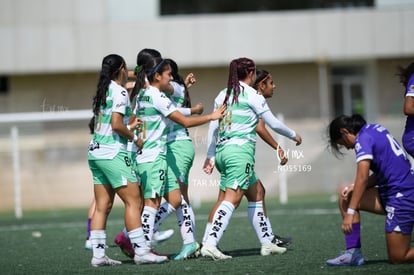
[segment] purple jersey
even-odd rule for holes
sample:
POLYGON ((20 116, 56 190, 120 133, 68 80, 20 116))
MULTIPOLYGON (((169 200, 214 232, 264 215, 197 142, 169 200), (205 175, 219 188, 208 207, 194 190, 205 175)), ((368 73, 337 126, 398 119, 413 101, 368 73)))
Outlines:
MULTIPOLYGON (((406 151, 413 157, 414 157, 414 116, 407 116, 404 133, 403 132, 402 141, 403 145, 406 151)), ((406 91, 406 97, 411 96, 409 97, 414 97, 414 74, 412 74, 407 84, 406 91)))
POLYGON ((356 139, 355 146, 356 156, 357 162, 368 159, 371 160, 370 168, 376 175, 379 193, 384 207, 391 203, 396 203, 403 208, 407 207, 413 209, 414 197, 414 175, 409 161, 406 156, 405 152, 391 135, 387 129, 378 124, 366 124, 360 131, 356 139), (400 200, 401 197, 405 197, 405 199, 400 200))
MULTIPOLYGON (((405 97, 409 96, 414 97, 414 74, 412 74, 407 84, 405 97)), ((414 117, 412 116, 407 116, 405 128, 405 132, 409 132, 414 131, 414 117)))

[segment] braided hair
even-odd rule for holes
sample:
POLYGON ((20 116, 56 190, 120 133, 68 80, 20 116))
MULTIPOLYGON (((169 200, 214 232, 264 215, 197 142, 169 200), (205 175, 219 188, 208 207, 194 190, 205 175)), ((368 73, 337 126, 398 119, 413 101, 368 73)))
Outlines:
POLYGON ((101 106, 106 107, 106 93, 112 80, 116 79, 118 77, 121 70, 127 66, 124 60, 121 56, 115 54, 112 54, 105 56, 102 62, 102 67, 100 72, 98 81, 96 94, 93 98, 93 114, 98 115, 101 106))
POLYGON ((227 104, 229 98, 231 93, 233 92, 232 104, 238 102, 238 97, 240 93, 240 85, 239 81, 247 78, 248 74, 255 71, 256 67, 254 61, 248 58, 244 57, 232 60, 229 67, 229 75, 226 94, 223 104, 227 104))

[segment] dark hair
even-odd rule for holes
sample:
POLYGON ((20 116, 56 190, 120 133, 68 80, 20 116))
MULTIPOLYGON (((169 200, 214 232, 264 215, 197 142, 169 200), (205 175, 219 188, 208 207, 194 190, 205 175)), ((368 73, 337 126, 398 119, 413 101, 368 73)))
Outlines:
POLYGON ((355 114, 351 116, 341 115, 332 120, 328 127, 329 143, 330 147, 335 155, 342 155, 341 148, 336 142, 343 137, 340 131, 341 128, 345 128, 347 130, 352 134, 356 135, 360 130, 366 123, 365 119, 359 114, 355 114))
POLYGON ((135 85, 130 95, 131 103, 133 99, 145 85, 145 73, 143 70, 143 66, 150 60, 157 57, 161 57, 161 53, 157 50, 148 48, 144 48, 137 54, 137 58, 136 62, 137 66, 135 67, 134 74, 135 74, 137 78, 135 84, 135 85))
POLYGON ((253 83, 253 88, 257 90, 258 90, 259 86, 258 88, 259 83, 263 81, 268 78, 269 74, 269 72, 265 70, 260 69, 256 69, 256 80, 254 84, 253 83))
POLYGON ((184 86, 184 98, 183 107, 190 108, 191 106, 191 102, 189 94, 187 87, 183 78, 179 73, 178 70, 178 66, 176 62, 173 60, 168 58, 164 60, 169 64, 170 64, 171 70, 171 74, 173 78, 173 81, 183 86, 184 86))
POLYGON ((406 88, 408 84, 408 82, 411 76, 414 72, 414 62, 405 67, 405 68, 400 66, 400 67, 397 68, 398 72, 396 75, 399 76, 400 80, 400 83, 406 88))
POLYGON ((143 67, 143 71, 144 71, 147 78, 150 83, 153 82, 154 78, 154 75, 157 73, 161 74, 170 67, 166 60, 158 57, 157 58, 153 58, 148 61, 143 67))
POLYGON ((94 134, 95 122, 95 116, 93 116, 90 120, 88 124, 89 130, 90 130, 90 134, 94 134))
POLYGON ((106 93, 110 84, 110 82, 118 77, 121 69, 126 67, 126 63, 122 57, 116 54, 112 54, 105 56, 102 62, 102 66, 99 77, 96 94, 93 99, 93 112, 96 116, 100 110, 100 106, 106 107, 106 93))
POLYGON ((222 104, 227 104, 227 102, 232 91, 233 91, 233 96, 232 103, 238 102, 238 96, 240 93, 240 85, 239 81, 246 79, 249 73, 255 71, 256 67, 254 61, 248 58, 244 57, 232 60, 229 67, 229 76, 227 86, 226 96, 222 104))

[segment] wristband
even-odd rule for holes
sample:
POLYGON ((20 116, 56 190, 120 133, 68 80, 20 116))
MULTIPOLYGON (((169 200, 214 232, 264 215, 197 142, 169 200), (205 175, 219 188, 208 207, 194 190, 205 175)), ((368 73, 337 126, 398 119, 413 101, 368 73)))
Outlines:
POLYGON ((354 209, 350 208, 347 209, 347 214, 352 215, 354 215, 356 211, 354 209))
POLYGON ((127 125, 126 127, 130 132, 131 130, 131 129, 130 125, 127 125))
POLYGON ((138 139, 138 136, 134 134, 132 141, 135 143, 138 139))

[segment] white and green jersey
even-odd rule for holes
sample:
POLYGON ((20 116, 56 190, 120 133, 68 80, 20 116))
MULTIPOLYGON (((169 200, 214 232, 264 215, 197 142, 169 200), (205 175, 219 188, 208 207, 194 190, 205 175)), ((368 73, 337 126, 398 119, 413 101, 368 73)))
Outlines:
MULTIPOLYGON (((167 143, 178 140, 191 140, 187 129, 181 125, 171 120, 168 120, 168 122, 167 143)), ((174 90, 172 94, 171 95, 167 95, 171 100, 175 106, 181 112, 181 109, 183 106, 185 94, 185 90, 184 86, 181 85, 176 82, 172 81, 169 83, 173 86, 174 90)))
POLYGON ((119 113, 123 115, 123 122, 126 126, 132 113, 128 93, 125 89, 114 81, 112 80, 106 93, 106 107, 100 106, 100 110, 98 115, 95 115, 95 127, 93 136, 89 146, 88 159, 113 159, 121 149, 126 149, 127 143, 127 139, 120 136, 117 132, 113 131, 111 124, 112 113, 119 113))
MULTIPOLYGON (((243 144, 249 141, 255 143, 256 141, 256 127, 258 123, 259 116, 263 113, 269 110, 269 108, 265 99, 262 95, 258 94, 256 90, 244 83, 240 81, 240 93, 238 97, 238 103, 231 104, 233 97, 233 91, 228 100, 226 114, 223 118, 219 120, 218 136, 217 145, 232 144, 243 144)), ((222 105, 226 95, 227 88, 218 93, 220 94, 215 98, 214 109, 218 108, 222 105)))
POLYGON ((142 132, 140 133, 143 143, 142 153, 137 155, 136 159, 137 163, 153 162, 159 154, 166 154, 166 147, 168 116, 177 109, 169 98, 155 87, 150 86, 139 93, 138 96, 136 112, 136 117, 142 120, 142 132))
MULTIPOLYGON (((259 118, 263 119, 266 124, 274 131, 295 141, 296 136, 296 132, 292 130, 280 121, 273 115, 268 106, 265 98, 254 89, 243 82, 240 82, 241 90, 238 99, 238 103, 231 104, 233 97, 233 91, 227 102, 227 108, 225 117, 217 121, 210 122, 208 133, 208 137, 207 158, 214 158, 217 149, 229 144, 243 145, 247 142, 256 143, 256 128, 259 118)), ((214 107, 215 111, 223 102, 225 98, 227 89, 223 89, 215 99, 214 107)))

